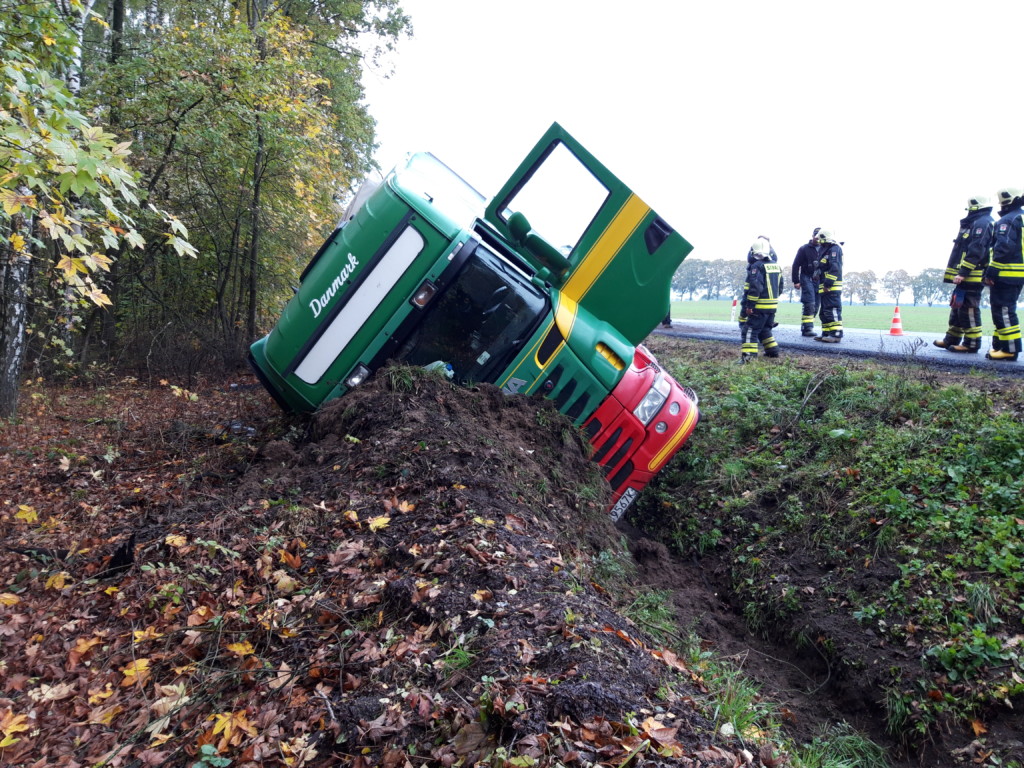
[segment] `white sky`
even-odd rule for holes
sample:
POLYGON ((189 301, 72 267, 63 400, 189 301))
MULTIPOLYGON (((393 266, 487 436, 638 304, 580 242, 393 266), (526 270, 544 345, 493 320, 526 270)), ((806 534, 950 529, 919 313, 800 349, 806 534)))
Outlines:
POLYGON ((364 78, 369 109, 378 122, 378 162, 386 172, 408 151, 431 151, 490 198, 552 121, 559 122, 696 247, 692 257, 742 259, 758 234, 768 235, 785 265, 816 226, 830 226, 845 243, 845 271, 906 269, 912 275, 927 267, 944 268, 968 196, 1024 185, 1024 98, 1020 77, 1024 41, 1024 1, 973 4, 914 0, 805 1, 623 0, 401 0, 415 33, 364 78))

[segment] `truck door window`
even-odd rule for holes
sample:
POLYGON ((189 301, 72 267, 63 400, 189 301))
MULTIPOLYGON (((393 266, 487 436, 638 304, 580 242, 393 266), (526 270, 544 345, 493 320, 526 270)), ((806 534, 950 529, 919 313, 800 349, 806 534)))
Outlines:
POLYGON ((438 362, 451 364, 456 382, 493 382, 547 313, 547 300, 520 272, 481 245, 467 261, 457 277, 425 308, 423 320, 399 348, 396 357, 410 364, 425 366, 438 362))
POLYGON ((609 195, 608 189, 591 172, 563 143, 559 141, 506 202, 502 215, 506 220, 514 212, 521 212, 528 218, 533 230, 549 243, 566 254, 574 248, 595 217, 609 195))

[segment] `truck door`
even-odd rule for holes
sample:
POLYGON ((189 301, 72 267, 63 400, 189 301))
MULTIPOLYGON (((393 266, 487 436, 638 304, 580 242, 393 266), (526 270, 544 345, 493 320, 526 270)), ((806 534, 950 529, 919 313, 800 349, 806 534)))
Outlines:
POLYGON ((672 275, 693 247, 558 124, 553 124, 486 208, 485 220, 536 260, 553 285, 567 297, 617 329, 633 345, 640 343, 667 314, 672 275))

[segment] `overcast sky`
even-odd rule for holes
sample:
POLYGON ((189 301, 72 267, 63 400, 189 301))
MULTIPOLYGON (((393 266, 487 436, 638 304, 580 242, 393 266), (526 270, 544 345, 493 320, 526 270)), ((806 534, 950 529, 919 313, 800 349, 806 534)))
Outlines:
POLYGON ((912 275, 927 267, 944 268, 968 196, 1024 184, 1024 96, 1019 85, 1024 39, 1024 1, 970 5, 902 0, 734 2, 565 0, 401 0, 413 22, 415 34, 364 76, 368 107, 378 124, 378 163, 387 171, 408 151, 430 150, 490 198, 552 121, 559 122, 695 246, 693 257, 742 259, 757 235, 768 235, 785 265, 817 225, 831 227, 844 242, 846 271, 906 269, 912 275))

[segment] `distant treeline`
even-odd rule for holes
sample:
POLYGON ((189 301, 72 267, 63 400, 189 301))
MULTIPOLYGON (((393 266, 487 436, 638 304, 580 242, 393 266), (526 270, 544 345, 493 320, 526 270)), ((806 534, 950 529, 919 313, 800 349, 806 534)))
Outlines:
MULTIPOLYGON (((914 305, 930 305, 947 301, 951 286, 942 282, 944 270, 937 268, 927 268, 913 276, 903 269, 888 271, 880 279, 873 270, 845 272, 843 278, 843 295, 847 303, 869 304, 877 301, 880 288, 899 305, 904 295, 914 305)), ((690 257, 682 263, 673 277, 672 290, 686 299, 726 299, 739 295, 745 282, 747 263, 743 260, 705 260, 690 257)), ((791 301, 799 300, 799 292, 794 290, 790 278, 792 262, 783 265, 784 291, 783 297, 791 301)))

